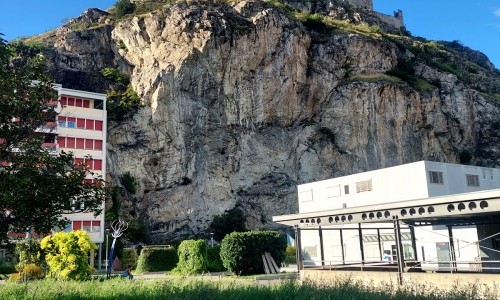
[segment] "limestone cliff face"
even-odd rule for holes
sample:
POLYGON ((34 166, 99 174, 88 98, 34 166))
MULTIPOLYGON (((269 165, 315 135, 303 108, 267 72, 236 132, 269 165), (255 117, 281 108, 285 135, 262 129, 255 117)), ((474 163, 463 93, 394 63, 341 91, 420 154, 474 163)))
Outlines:
MULTIPOLYGON (((297 212, 296 185, 303 183, 425 159, 455 163, 468 156, 475 165, 500 166, 500 106, 453 75, 416 59, 413 53, 390 40, 343 32, 326 36, 318 34, 262 2, 244 1, 236 4, 180 3, 158 11, 124 20, 111 27, 107 25, 91 31, 91 42, 104 48, 96 53, 88 52, 69 39, 75 32, 62 33, 52 47, 59 56, 54 58, 54 64, 73 56, 85 59, 96 69, 107 64, 116 65, 130 74, 132 84, 145 104, 137 113, 123 122, 110 124, 108 141, 109 171, 114 183, 120 185, 119 176, 128 171, 139 181, 139 192, 123 205, 123 214, 144 220, 151 225, 153 239, 157 241, 204 232, 214 216, 239 204, 247 216, 247 225, 251 228, 272 227, 271 216, 297 212), (405 60, 413 60, 416 76, 428 84, 422 90, 384 74, 405 60)), ((86 66, 68 65, 67 69, 87 70, 86 66)), ((479 72, 495 72, 489 68, 479 72)))

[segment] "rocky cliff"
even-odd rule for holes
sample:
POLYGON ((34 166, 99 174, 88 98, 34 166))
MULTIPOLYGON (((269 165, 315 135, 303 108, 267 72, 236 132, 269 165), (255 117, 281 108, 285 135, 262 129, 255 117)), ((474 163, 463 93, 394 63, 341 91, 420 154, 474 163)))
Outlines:
POLYGON ((139 219, 149 224, 153 240, 160 241, 181 236, 202 234, 214 216, 238 205, 245 213, 248 228, 273 227, 271 216, 297 212, 296 185, 303 183, 426 159, 454 163, 461 162, 493 167, 500 166, 500 74, 484 56, 457 43, 436 43, 403 35, 399 29, 384 29, 377 17, 369 12, 329 1, 329 6, 316 5, 322 9, 300 11, 280 2, 243 1, 233 2, 189 2, 156 7, 152 12, 114 20, 105 12, 92 10, 59 29, 39 38, 49 46, 50 66, 58 81, 69 87, 102 91, 105 87, 97 74, 104 67, 115 66, 128 75, 143 104, 139 110, 122 121, 109 123, 108 167, 113 184, 120 186, 120 175, 129 172, 138 181, 139 187, 135 195, 123 195, 122 215, 131 219, 139 219))

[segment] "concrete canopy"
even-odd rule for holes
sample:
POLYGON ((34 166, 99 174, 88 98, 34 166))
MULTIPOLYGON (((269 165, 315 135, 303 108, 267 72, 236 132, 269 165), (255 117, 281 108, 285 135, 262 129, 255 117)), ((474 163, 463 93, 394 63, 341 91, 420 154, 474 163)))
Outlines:
POLYGON ((277 216, 273 216, 273 221, 284 225, 304 227, 331 226, 349 224, 393 222, 396 218, 406 223, 417 225, 454 225, 477 224, 500 221, 500 189, 489 190, 421 199, 406 201, 348 208, 277 216))

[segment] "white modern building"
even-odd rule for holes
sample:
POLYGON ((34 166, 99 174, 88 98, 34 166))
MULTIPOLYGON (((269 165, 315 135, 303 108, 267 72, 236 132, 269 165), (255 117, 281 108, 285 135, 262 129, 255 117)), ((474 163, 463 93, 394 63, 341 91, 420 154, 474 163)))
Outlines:
POLYGON ((500 169, 435 162, 421 161, 403 165, 299 185, 298 190, 299 214, 272 217, 275 222, 295 227, 300 268, 333 266, 337 268, 346 266, 377 267, 396 264, 407 270, 414 268, 426 271, 494 271, 500 264, 500 169))

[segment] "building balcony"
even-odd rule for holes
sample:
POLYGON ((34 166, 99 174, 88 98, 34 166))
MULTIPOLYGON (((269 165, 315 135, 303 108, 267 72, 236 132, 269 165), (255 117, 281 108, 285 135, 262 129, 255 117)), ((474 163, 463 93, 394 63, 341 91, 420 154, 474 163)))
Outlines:
POLYGON ((57 132, 59 128, 58 124, 55 122, 47 122, 47 123, 40 127, 35 130, 35 132, 50 133, 57 133, 57 132))
POLYGON ((42 148, 45 150, 46 150, 51 153, 55 153, 59 152, 59 145, 56 143, 48 142, 46 142, 42 144, 42 148))

